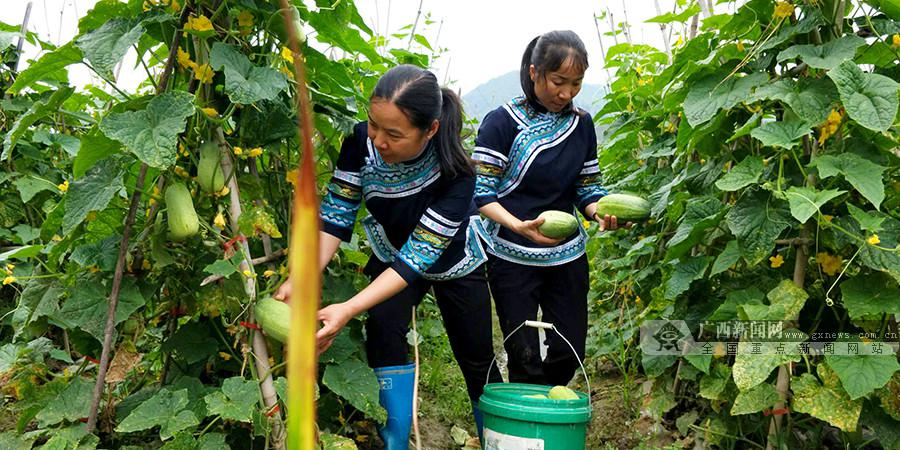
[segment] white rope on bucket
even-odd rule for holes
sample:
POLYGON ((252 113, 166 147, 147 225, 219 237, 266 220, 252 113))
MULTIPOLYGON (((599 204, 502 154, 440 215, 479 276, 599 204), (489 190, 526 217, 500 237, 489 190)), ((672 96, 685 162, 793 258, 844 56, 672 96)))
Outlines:
MULTIPOLYGON (((560 338, 569 346, 578 362, 584 376, 587 390, 589 405, 592 403, 591 394, 591 389, 588 376, 585 368, 581 359, 578 355, 570 341, 551 323, 538 321, 526 320, 518 326, 504 338, 502 345, 505 348, 506 341, 523 327, 526 326, 534 328, 555 331, 560 338)), ((488 367, 488 371, 485 382, 485 385, 489 384, 490 374, 491 368, 495 365, 497 357, 496 353, 488 367)))

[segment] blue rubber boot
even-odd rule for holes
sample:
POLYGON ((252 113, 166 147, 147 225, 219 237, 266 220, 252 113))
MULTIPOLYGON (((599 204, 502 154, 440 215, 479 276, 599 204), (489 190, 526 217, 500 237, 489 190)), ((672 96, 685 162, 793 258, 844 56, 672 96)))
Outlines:
POLYGON ((472 409, 474 421, 476 425, 479 440, 483 440, 483 415, 477 405, 473 405, 472 409))
POLYGON ((387 412, 387 421, 383 427, 378 430, 385 444, 385 450, 408 450, 409 437, 412 423, 413 395, 415 364, 409 364, 400 366, 391 366, 375 368, 374 371, 379 383, 379 402, 387 412))

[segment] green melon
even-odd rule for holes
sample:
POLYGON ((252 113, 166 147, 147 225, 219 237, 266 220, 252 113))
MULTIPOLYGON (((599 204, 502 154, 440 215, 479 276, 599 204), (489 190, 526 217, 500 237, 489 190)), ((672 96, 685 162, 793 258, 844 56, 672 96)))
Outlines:
POLYGON ((626 221, 638 221, 645 220, 650 217, 650 205, 648 201, 640 197, 627 194, 610 194, 601 198, 597 203, 597 207, 596 212, 601 218, 608 214, 608 215, 617 217, 619 222, 626 221))
POLYGON ((578 230, 579 225, 577 219, 571 214, 562 211, 554 210, 549 210, 541 213, 537 218, 544 219, 544 223, 541 224, 538 229, 543 235, 555 239, 561 239, 570 236, 578 230))

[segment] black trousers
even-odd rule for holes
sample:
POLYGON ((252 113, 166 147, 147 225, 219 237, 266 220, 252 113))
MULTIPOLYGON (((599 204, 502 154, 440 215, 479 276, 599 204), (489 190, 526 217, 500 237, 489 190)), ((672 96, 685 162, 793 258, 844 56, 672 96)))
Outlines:
MULTIPOLYGON (((571 343, 580 359, 584 360, 587 322, 588 266, 586 255, 563 265, 543 267, 522 265, 491 256, 488 262, 488 274, 490 289, 505 338, 525 320, 536 320, 539 306, 542 312, 542 321, 552 323, 571 343)), ((545 360, 541 360, 538 329, 524 326, 505 342, 508 359, 509 381, 549 385, 566 385, 580 366, 569 346, 553 330, 547 330, 545 343, 548 347, 545 360)))
MULTIPOLYGON (((369 364, 372 368, 408 364, 409 349, 406 337, 412 316, 412 307, 418 305, 429 289, 433 289, 454 356, 459 365, 465 380, 469 397, 476 404, 482 392, 493 356, 490 296, 485 274, 485 267, 481 266, 467 276, 445 281, 416 280, 395 296, 371 308, 366 323, 366 349, 369 364)), ((390 266, 372 257, 366 267, 364 272, 373 279, 390 266)), ((490 382, 502 382, 502 378, 495 364, 491 370, 490 382)))

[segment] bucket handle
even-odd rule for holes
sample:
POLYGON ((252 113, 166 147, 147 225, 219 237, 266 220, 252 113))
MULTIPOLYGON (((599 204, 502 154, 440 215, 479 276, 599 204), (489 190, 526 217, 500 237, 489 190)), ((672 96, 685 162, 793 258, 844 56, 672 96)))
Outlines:
MULTIPOLYGON (((581 359, 568 339, 551 323, 533 320, 526 320, 518 326, 504 338, 503 343, 504 349, 506 342, 509 338, 523 327, 526 326, 537 329, 552 330, 566 343, 575 355, 585 379, 587 390, 589 405, 591 404, 591 389, 589 379, 585 368, 581 359)), ((488 371, 485 382, 485 385, 489 383, 490 375, 490 369, 496 364, 496 353, 488 367, 488 371)))

